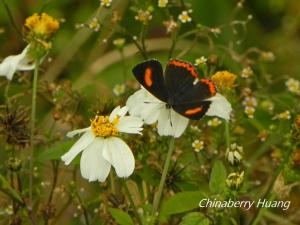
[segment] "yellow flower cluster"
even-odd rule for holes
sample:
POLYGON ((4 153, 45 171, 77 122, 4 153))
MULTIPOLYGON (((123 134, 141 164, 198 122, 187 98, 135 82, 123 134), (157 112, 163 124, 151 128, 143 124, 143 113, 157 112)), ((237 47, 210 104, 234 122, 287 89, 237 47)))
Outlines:
POLYGON ((237 86, 234 83, 237 77, 236 75, 227 71, 220 71, 216 73, 215 73, 211 78, 214 83, 218 88, 222 89, 231 88, 237 86))
POLYGON ((116 126, 120 120, 117 118, 112 122, 109 121, 109 117, 107 116, 98 116, 98 115, 92 120, 91 121, 91 128, 93 132, 96 137, 102 137, 117 136, 119 132, 118 133, 118 128, 117 130, 116 126))
POLYGON ((58 21, 52 17, 45 13, 43 13, 40 15, 36 13, 26 19, 25 24, 25 28, 29 30, 29 32, 31 32, 38 35, 44 35, 48 37, 50 37, 58 30, 60 25, 58 21))

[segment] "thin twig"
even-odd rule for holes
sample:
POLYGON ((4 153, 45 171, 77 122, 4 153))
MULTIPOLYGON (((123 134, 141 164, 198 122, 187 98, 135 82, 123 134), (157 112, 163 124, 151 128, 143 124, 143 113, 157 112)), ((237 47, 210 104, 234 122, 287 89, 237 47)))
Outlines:
POLYGON ((12 26, 20 37, 22 37, 22 34, 18 27, 16 22, 15 21, 10 9, 8 5, 5 0, 3 0, 3 4, 6 11, 8 15, 10 21, 12 25, 12 26))

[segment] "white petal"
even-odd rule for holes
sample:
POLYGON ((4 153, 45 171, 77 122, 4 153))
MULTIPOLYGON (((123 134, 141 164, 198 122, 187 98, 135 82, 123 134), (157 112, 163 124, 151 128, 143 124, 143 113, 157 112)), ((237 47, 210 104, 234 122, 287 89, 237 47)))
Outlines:
POLYGON ((0 65, 0 76, 6 76, 7 79, 11 80, 13 77, 14 73, 18 70, 32 70, 34 67, 31 62, 33 62, 32 61, 27 54, 27 52, 29 48, 29 46, 27 46, 22 52, 21 54, 9 56, 4 59, 0 65))
POLYGON ((20 60, 18 65, 17 70, 24 71, 29 70, 33 70, 35 66, 34 60, 28 55, 28 52, 30 48, 30 45, 27 45, 26 47, 20 55, 20 60))
POLYGON ((174 133, 174 137, 176 137, 176 138, 182 135, 188 125, 189 121, 189 119, 185 117, 182 116, 173 110, 171 110, 171 117, 173 128, 174 133))
POLYGON ((17 65, 19 62, 19 60, 17 56, 8 56, 10 57, 5 58, 1 64, 0 65, 0 76, 7 76, 5 77, 10 80, 14 77, 13 76, 17 69, 17 65))
POLYGON ((141 134, 143 122, 141 118, 132 116, 124 116, 126 117, 121 117, 118 124, 117 123, 117 128, 120 132, 136 134, 141 134))
POLYGON ((165 108, 165 103, 162 102, 149 93, 148 91, 144 89, 140 89, 128 98, 126 105, 128 106, 130 115, 132 115, 140 117, 144 120, 146 124, 151 124, 155 123, 158 119, 160 109, 165 108))
POLYGON ((61 157, 61 158, 65 163, 66 165, 70 164, 71 161, 83 150, 90 144, 92 143, 92 142, 95 138, 94 133, 93 135, 92 131, 88 131, 83 135, 82 135, 78 141, 74 144, 68 152, 61 157))
POLYGON ((69 132, 68 132, 66 136, 70 138, 74 137, 75 135, 80 134, 89 130, 91 130, 91 128, 90 127, 86 127, 88 128, 79 129, 69 132))
POLYGON ((111 123, 116 117, 117 116, 121 117, 125 116, 128 111, 128 107, 126 106, 122 107, 122 108, 119 106, 117 106, 111 113, 109 119, 111 123))
POLYGON ((35 68, 35 64, 33 60, 32 59, 28 57, 24 57, 19 63, 17 69, 17 70, 21 71, 25 71, 32 70, 35 68))
POLYGON ((130 115, 139 116, 140 114, 140 104, 144 103, 143 102, 143 100, 146 96, 145 97, 145 92, 141 89, 140 89, 130 96, 127 100, 126 105, 129 109, 129 113, 130 115))
POLYGON ((103 157, 112 164, 115 169, 118 176, 119 177, 129 177, 133 172, 135 166, 135 162, 134 157, 131 151, 131 150, 125 142, 119 138, 115 137, 105 138, 105 147, 103 150, 103 157))
POLYGON ((157 126, 159 135, 164 136, 172 136, 177 137, 181 136, 184 131, 188 125, 189 119, 184 117, 177 113, 173 110, 169 109, 163 109, 165 110, 160 110, 160 112, 158 120, 158 124, 157 126))
POLYGON ((104 139, 100 138, 95 138, 93 142, 83 151, 80 162, 80 168, 82 177, 86 178, 90 181, 95 181, 97 180, 101 182, 104 182, 108 175, 111 167, 110 163, 106 160, 103 157, 104 139))
POLYGON ((211 102, 210 106, 206 114, 206 115, 211 116, 217 116, 224 119, 228 121, 230 118, 230 114, 232 110, 231 104, 229 103, 225 97, 218 93, 216 95, 206 100, 212 101, 211 102))

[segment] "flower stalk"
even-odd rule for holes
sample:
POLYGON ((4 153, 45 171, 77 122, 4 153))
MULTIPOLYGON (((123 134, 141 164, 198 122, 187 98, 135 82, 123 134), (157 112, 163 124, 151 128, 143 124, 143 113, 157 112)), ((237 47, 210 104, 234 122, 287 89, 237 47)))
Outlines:
POLYGON ((169 145, 169 147, 166 160, 164 165, 163 172, 161 177, 158 191, 155 196, 154 199, 153 204, 152 215, 155 216, 158 211, 159 206, 163 190, 163 189, 167 175, 167 174, 169 167, 172 154, 175 148, 174 143, 175 145, 175 138, 173 137, 171 137, 169 145))
POLYGON ((230 146, 230 135, 229 126, 229 122, 226 122, 225 125, 225 132, 226 146, 228 149, 230 146))
POLYGON ((29 187, 29 201, 31 206, 32 206, 32 202, 33 176, 33 166, 34 146, 34 134, 35 130, 36 110, 36 100, 38 81, 39 65, 39 61, 38 58, 35 62, 35 66, 33 78, 32 93, 32 101, 31 120, 31 129, 30 142, 31 146, 30 159, 30 168, 29 187))

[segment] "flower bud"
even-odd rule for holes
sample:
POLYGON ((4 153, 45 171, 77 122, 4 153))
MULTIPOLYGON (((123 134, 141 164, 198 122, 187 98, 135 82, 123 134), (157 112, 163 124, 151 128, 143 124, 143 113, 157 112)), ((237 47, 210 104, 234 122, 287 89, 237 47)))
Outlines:
POLYGON ((230 173, 227 178, 226 181, 226 185, 231 189, 236 190, 240 189, 241 186, 243 182, 244 178, 244 171, 240 172, 242 173, 236 172, 230 173))
POLYGON ((235 165, 239 164, 242 158, 243 158, 242 156, 243 152, 243 148, 242 146, 238 146, 236 143, 232 143, 234 144, 231 144, 229 148, 227 148, 225 155, 229 163, 234 166, 235 165))
POLYGON ((22 161, 21 160, 17 158, 12 157, 8 159, 7 165, 10 170, 16 172, 20 170, 22 165, 22 161))

